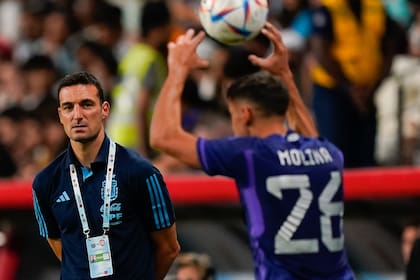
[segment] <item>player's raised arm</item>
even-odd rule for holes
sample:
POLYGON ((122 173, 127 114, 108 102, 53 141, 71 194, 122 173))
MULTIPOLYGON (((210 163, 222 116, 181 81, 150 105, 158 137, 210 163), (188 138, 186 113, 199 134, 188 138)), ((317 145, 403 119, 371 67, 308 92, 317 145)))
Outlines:
POLYGON ((205 36, 204 31, 196 34, 191 29, 179 37, 176 42, 172 42, 168 44, 168 74, 156 103, 151 124, 150 139, 150 143, 152 147, 177 158, 192 167, 200 168, 196 147, 196 137, 184 130, 181 124, 181 97, 186 79, 192 69, 208 67, 208 62, 199 58, 196 53, 196 48, 205 36))
POLYGON ((279 32, 271 23, 267 22, 261 32, 268 38, 271 40, 273 47, 273 51, 267 58, 258 57, 252 54, 249 58, 252 63, 268 71, 279 78, 283 81, 289 93, 290 98, 290 102, 286 116, 290 128, 306 136, 317 136, 318 133, 311 114, 304 103, 301 97, 294 81, 292 71, 290 70, 288 58, 288 51, 286 47, 283 43, 279 32))

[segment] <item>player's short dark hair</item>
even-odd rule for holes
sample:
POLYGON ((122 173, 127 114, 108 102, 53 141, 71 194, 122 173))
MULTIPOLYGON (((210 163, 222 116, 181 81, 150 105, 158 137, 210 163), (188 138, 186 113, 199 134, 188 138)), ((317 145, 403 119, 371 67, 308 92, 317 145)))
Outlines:
POLYGON ((88 72, 83 71, 79 72, 73 73, 65 76, 61 79, 58 85, 57 92, 57 98, 59 101, 59 94, 62 88, 71 86, 76 85, 93 85, 97 88, 98 92, 98 96, 102 104, 105 100, 103 88, 95 76, 88 72))
POLYGON ((141 34, 145 37, 149 34, 152 29, 170 24, 171 18, 170 12, 168 6, 164 0, 158 1, 152 1, 150 0, 145 2, 144 6, 142 6, 140 25, 141 34))
POLYGON ((284 116, 286 112, 289 102, 289 95, 282 82, 278 79, 263 70, 258 72, 241 77, 232 83, 227 92, 226 97, 231 100, 243 99, 254 103, 263 116, 272 116, 277 115, 284 116))

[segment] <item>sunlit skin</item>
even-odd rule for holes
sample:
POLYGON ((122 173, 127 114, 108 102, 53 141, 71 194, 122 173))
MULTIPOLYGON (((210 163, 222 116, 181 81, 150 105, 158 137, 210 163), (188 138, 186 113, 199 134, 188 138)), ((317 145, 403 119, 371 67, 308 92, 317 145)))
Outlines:
MULTIPOLYGON (((106 101, 101 104, 97 88, 93 85, 86 85, 80 84, 62 88, 59 93, 59 106, 58 110, 60 122, 63 126, 65 132, 69 138, 72 148, 80 161, 78 154, 87 152, 96 156, 96 151, 91 151, 88 147, 100 147, 105 135, 104 128, 104 120, 109 116, 110 106, 106 101)), ((80 162, 86 166, 90 165, 89 160, 95 160, 89 157, 86 162, 80 162)))

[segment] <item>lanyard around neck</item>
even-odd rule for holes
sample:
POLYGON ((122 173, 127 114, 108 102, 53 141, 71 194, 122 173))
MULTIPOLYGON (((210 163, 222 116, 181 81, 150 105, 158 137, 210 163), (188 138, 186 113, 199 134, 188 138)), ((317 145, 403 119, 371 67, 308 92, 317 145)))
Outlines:
MULTIPOLYGON (((109 229, 110 207, 111 195, 112 179, 115 160, 116 146, 115 142, 111 141, 110 142, 108 157, 106 177, 105 184, 105 188, 103 196, 104 202, 103 225, 104 235, 109 229)), ((82 226, 83 232, 88 238, 90 231, 88 223, 85 209, 81 193, 77 175, 76 169, 74 164, 70 164, 70 173, 72 184, 73 189, 76 201, 79 215, 82 226)))

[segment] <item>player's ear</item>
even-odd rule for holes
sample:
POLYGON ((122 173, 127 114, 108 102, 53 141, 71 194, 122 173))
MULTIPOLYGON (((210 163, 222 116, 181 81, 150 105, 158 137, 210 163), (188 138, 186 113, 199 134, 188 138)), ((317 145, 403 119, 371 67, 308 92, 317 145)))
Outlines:
POLYGON ((254 121, 254 119, 255 115, 253 110, 251 106, 246 105, 246 106, 243 107, 243 112, 242 110, 244 120, 246 125, 247 126, 251 126, 254 121))

